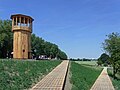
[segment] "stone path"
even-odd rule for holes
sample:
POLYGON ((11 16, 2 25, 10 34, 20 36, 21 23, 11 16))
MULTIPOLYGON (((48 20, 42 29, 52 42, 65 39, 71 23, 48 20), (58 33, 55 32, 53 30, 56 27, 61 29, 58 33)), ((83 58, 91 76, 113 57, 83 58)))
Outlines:
POLYGON ((67 73, 67 69, 69 61, 67 60, 64 61, 54 69, 46 76, 39 82, 31 89, 29 90, 62 90, 64 85, 65 78, 67 73))
POLYGON ((105 67, 96 81, 90 90, 115 90, 109 77, 107 71, 107 67, 105 67))

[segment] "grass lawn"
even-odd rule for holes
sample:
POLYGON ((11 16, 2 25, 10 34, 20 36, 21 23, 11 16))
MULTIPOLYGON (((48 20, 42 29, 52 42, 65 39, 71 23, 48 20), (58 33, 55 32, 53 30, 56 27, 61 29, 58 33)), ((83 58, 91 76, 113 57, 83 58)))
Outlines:
POLYGON ((117 79, 113 79, 112 76, 112 69, 108 69, 108 73, 111 78, 113 85, 115 89, 116 90, 120 90, 120 73, 118 76, 117 74, 117 79))
POLYGON ((102 70, 100 69, 104 67, 102 67, 97 65, 97 61, 74 61, 77 63, 83 65, 83 66, 92 68, 100 70, 102 70))
POLYGON ((18 60, 20 61, 16 60, 17 61, 13 60, 0 60, 0 89, 3 90, 20 90, 27 89, 29 88, 39 80, 45 75, 49 72, 59 64, 62 62, 60 61, 22 61, 18 60))
POLYGON ((71 82, 73 86, 72 85, 72 90, 90 90, 90 89, 99 75, 101 73, 102 69, 100 68, 101 69, 96 69, 91 67, 79 64, 75 62, 71 62, 70 73, 71 71, 71 81, 69 82, 71 82))
POLYGON ((97 61, 74 61, 77 63, 86 65, 97 66, 97 61))

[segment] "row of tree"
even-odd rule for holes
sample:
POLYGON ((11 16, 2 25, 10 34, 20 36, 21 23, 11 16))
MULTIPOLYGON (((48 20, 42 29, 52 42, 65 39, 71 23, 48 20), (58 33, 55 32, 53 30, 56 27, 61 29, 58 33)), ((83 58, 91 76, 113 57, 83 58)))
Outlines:
POLYGON ((76 58, 78 59, 70 58, 71 61, 97 61, 97 59, 90 59, 82 58, 84 59, 76 58))
MULTIPOLYGON (((46 55, 47 57, 61 59, 67 59, 67 56, 65 52, 61 51, 57 45, 46 41, 39 37, 38 37, 34 34, 32 34, 31 38, 31 42, 32 56, 33 54, 36 58, 37 57, 41 55, 46 55)), ((3 58, 10 57, 11 53, 13 50, 13 33, 11 31, 12 27, 12 23, 11 20, 0 20, 0 58, 3 58)))
POLYGON ((34 34, 33 33, 31 38, 32 44, 31 42, 32 46, 32 51, 34 55, 38 57, 40 55, 45 55, 50 58, 64 59, 67 59, 67 57, 66 53, 65 53, 59 49, 59 47, 55 44, 48 42, 39 37, 38 37, 34 34))
POLYGON ((107 40, 106 38, 103 44, 103 49, 104 49, 106 53, 103 53, 98 60, 98 64, 105 64, 106 65, 107 64, 112 65, 113 69, 113 77, 115 78, 117 73, 120 73, 120 34, 118 33, 112 33, 108 35, 107 36, 107 40))

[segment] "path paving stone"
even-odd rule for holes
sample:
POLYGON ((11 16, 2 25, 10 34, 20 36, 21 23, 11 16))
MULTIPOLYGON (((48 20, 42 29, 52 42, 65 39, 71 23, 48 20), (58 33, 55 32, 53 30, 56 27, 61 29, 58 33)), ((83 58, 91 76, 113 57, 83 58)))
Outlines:
POLYGON ((107 71, 107 67, 105 67, 98 78, 95 82, 91 89, 89 90, 115 90, 113 86, 109 76, 108 75, 107 71))
POLYGON ((64 83, 67 71, 67 69, 69 61, 68 60, 64 60, 63 62, 54 69, 46 76, 39 82, 31 89, 29 90, 62 90, 63 88, 64 83))

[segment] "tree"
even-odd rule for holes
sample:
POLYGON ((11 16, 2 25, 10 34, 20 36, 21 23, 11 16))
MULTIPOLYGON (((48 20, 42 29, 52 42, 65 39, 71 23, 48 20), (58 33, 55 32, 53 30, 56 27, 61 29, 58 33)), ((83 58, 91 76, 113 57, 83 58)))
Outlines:
POLYGON ((67 56, 66 53, 62 52, 64 51, 59 50, 57 57, 58 58, 62 60, 67 60, 67 56))
POLYGON ((113 33, 106 36, 109 38, 105 39, 105 40, 103 44, 103 47, 105 51, 109 54, 110 58, 110 63, 112 64, 113 68, 113 77, 115 78, 116 73, 119 71, 120 67, 120 37, 119 33, 113 33))
POLYGON ((100 65, 105 64, 103 65, 108 65, 110 61, 108 60, 110 59, 109 55, 108 55, 105 53, 101 54, 101 55, 98 59, 98 63, 97 61, 98 65, 100 65))
POLYGON ((52 58, 53 58, 57 57, 58 51, 59 50, 57 45, 56 44, 52 44, 51 48, 50 49, 50 54, 52 58))
MULTIPOLYGON (((32 52, 34 55, 35 56, 43 55, 47 55, 47 57, 49 57, 53 58, 58 57, 62 59, 64 59, 68 56, 62 51, 61 51, 57 45, 46 41, 39 37, 38 37, 34 34, 32 34, 31 37, 31 48, 32 52)), ((3 58, 10 57, 11 53, 13 50, 13 33, 11 32, 12 28, 12 21, 10 20, 0 20, 0 58, 3 58)))
POLYGON ((34 34, 32 34, 31 39, 31 47, 32 51, 35 56, 44 55, 44 40, 43 39, 38 37, 34 34))
POLYGON ((12 22, 9 20, 0 20, 0 58, 3 58, 10 57, 11 51, 12 53, 13 43, 13 35, 11 31, 12 27, 12 22))
POLYGON ((32 46, 32 51, 34 55, 38 57, 40 55, 46 55, 48 57, 52 58, 56 58, 56 57, 60 59, 67 59, 67 55, 62 51, 61 51, 57 45, 50 42, 46 41, 41 38, 38 37, 34 34, 32 34, 31 39, 31 46, 32 44, 31 48, 32 46))
POLYGON ((97 62, 98 66, 101 66, 103 63, 99 58, 97 62))

